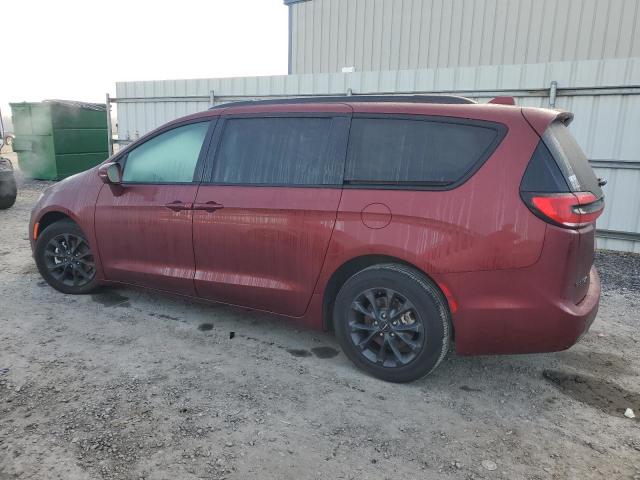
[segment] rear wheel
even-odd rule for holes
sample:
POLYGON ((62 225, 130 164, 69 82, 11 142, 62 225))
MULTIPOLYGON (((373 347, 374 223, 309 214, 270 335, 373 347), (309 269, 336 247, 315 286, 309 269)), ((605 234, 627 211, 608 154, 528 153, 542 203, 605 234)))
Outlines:
POLYGON ((394 382, 409 382, 422 377, 434 370, 447 354, 451 337, 450 316, 445 299, 435 285, 417 270, 398 264, 382 264, 369 267, 357 273, 345 282, 337 296, 334 309, 334 321, 337 337, 346 355, 359 367, 377 378, 394 382))
POLYGON ((37 266, 43 278, 55 289, 68 294, 82 294, 92 292, 98 285, 94 259, 92 250, 84 234, 78 225, 70 220, 62 220, 47 227, 40 235, 37 240, 34 254, 37 266))

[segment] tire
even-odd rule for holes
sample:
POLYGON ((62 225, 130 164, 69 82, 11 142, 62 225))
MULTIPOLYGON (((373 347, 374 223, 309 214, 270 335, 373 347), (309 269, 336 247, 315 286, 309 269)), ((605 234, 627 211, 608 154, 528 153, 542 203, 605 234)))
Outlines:
POLYGON ((445 357, 450 347, 452 330, 448 305, 440 290, 427 278, 415 269, 402 265, 389 263, 371 266, 355 274, 344 283, 337 296, 334 307, 334 325, 337 338, 346 356, 357 366, 373 376, 386 381, 400 383, 414 381, 432 372, 445 357))
POLYGON ((0 209, 7 209, 14 205, 17 195, 17 186, 12 166, 10 162, 4 158, 0 158, 0 209))
POLYGON ((9 178, 4 178, 3 179, 4 175, 0 174, 0 210, 5 209, 12 207, 15 203, 17 196, 17 187, 15 179, 12 174, 9 178))
POLYGON ((85 294, 94 291, 98 286, 98 282, 93 254, 88 241, 79 226, 71 220, 61 220, 46 227, 39 236, 36 242, 34 256, 40 274, 48 284, 60 292, 68 294, 85 294))

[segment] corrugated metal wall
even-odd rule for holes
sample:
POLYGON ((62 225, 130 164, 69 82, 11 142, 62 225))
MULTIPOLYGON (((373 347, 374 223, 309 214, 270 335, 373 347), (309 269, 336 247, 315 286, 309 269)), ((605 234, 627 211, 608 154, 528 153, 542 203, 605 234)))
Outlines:
POLYGON ((398 70, 441 67, 536 63, 569 60, 635 57, 640 56, 640 2, 636 0, 311 0, 291 4, 291 74, 340 72, 343 67, 355 66, 356 71, 398 70))
POLYGON ((409 93, 446 92, 463 94, 484 101, 503 92, 515 96, 519 105, 549 106, 548 89, 552 81, 558 81, 559 92, 556 107, 575 112, 575 120, 570 127, 599 174, 610 181, 604 189, 607 197, 605 214, 598 223, 598 228, 603 230, 599 243, 600 248, 640 252, 640 242, 636 238, 640 231, 640 58, 595 61, 557 62, 541 64, 509 65, 372 72, 345 74, 328 74, 193 80, 126 82, 117 84, 118 131, 121 139, 134 138, 174 118, 208 108, 211 93, 215 94, 214 103, 248 99, 315 94, 344 94, 350 88, 354 94, 386 92, 409 93))

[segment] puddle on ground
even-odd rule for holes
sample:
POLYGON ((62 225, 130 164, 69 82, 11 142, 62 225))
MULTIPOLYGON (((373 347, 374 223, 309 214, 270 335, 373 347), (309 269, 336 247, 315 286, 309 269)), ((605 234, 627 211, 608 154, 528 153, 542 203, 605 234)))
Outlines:
POLYGON ((468 392, 482 392, 482 390, 477 388, 470 387, 466 385, 463 385, 459 387, 461 391, 462 390, 468 392))
POLYGON ((100 293, 92 294, 91 295, 92 300, 106 307, 119 306, 127 307, 131 306, 127 303, 129 298, 118 293, 113 291, 105 291, 100 293))
POLYGON ((308 350, 300 349, 286 349, 286 351, 295 357, 308 357, 312 355, 308 350))
POLYGON ((267 346, 274 346, 279 349, 283 349, 293 356, 301 358, 309 357, 313 355, 319 358, 324 359, 332 358, 338 355, 339 351, 331 347, 325 346, 311 348, 310 351, 305 349, 292 349, 276 343, 272 341, 268 341, 242 334, 233 332, 233 337, 230 333, 230 339, 236 336, 238 337, 257 342, 267 346))
POLYGON ((332 358, 338 355, 339 351, 331 347, 323 346, 321 347, 316 347, 311 349, 311 352, 319 358, 324 359, 328 358, 332 358))
POLYGON ((592 377, 575 374, 570 374, 558 371, 546 370, 542 372, 544 378, 555 385, 564 394, 574 399, 615 416, 620 417, 624 414, 626 408, 630 408, 637 412, 640 411, 640 394, 629 391, 613 383, 592 377))
POLYGON ((198 330, 203 331, 209 331, 213 329, 213 324, 209 323, 203 323, 198 326, 198 330))

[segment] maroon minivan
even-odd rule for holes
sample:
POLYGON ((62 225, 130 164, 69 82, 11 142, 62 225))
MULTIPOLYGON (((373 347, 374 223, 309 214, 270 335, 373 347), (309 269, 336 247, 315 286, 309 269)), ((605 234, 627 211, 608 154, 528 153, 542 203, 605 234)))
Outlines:
POLYGON ((360 368, 379 378, 399 382, 415 380, 434 370, 454 343, 459 355, 558 351, 570 347, 585 333, 596 316, 600 293, 599 277, 593 267, 595 223, 604 206, 601 185, 567 127, 573 115, 553 110, 478 103, 456 96, 375 97, 318 97, 233 103, 179 119, 151 132, 95 168, 69 178, 46 190, 32 212, 30 234, 35 260, 44 279, 61 293, 87 293, 104 283, 133 285, 285 315, 311 327, 334 331, 346 355, 360 368))

